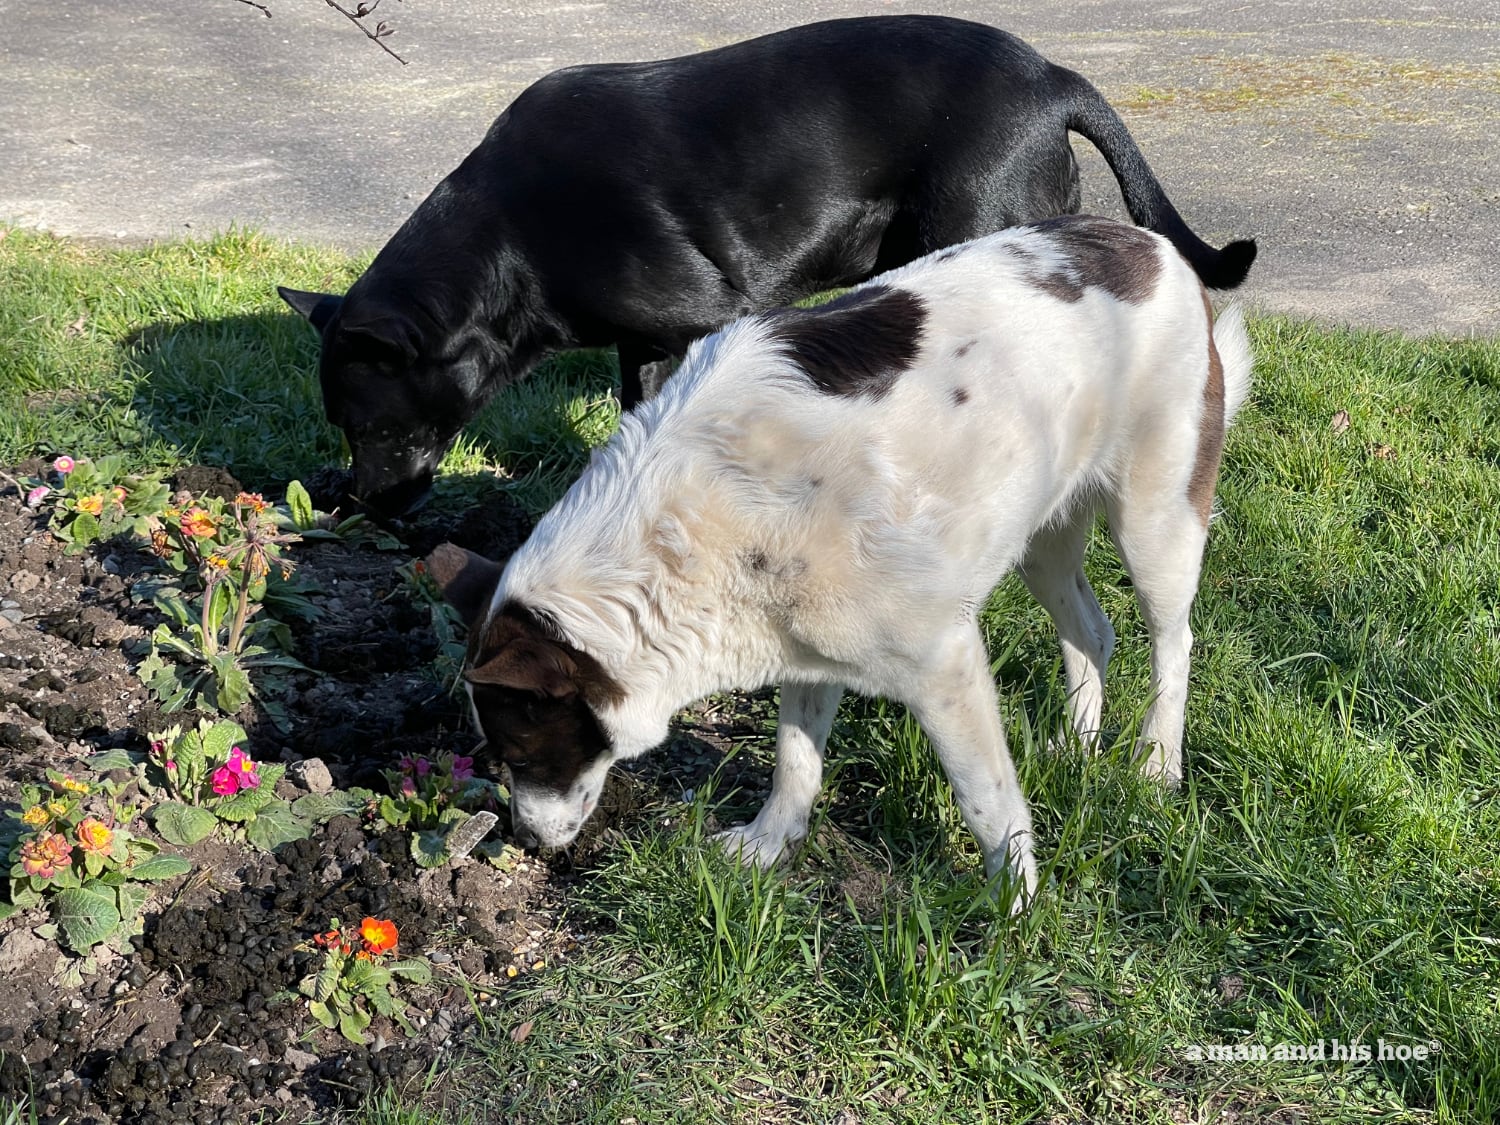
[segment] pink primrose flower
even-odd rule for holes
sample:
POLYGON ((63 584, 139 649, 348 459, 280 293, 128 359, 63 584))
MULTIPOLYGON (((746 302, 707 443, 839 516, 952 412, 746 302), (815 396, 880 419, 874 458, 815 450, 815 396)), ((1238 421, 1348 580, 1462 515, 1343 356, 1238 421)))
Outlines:
POLYGON ((52 464, 52 468, 57 472, 65 475, 72 472, 76 466, 74 459, 67 455, 61 455, 56 458, 52 464))
POLYGON ((462 782, 472 779, 474 775, 473 765, 474 761, 473 757, 467 756, 455 756, 452 761, 451 774, 454 782, 462 782))
POLYGON ((28 491, 25 498, 25 503, 26 507, 34 509, 40 505, 42 501, 51 491, 46 485, 40 485, 28 491))
POLYGON ((258 772, 258 763, 249 758, 239 746, 232 748, 227 768, 236 774, 240 787, 249 789, 258 788, 260 784, 260 778, 258 772))

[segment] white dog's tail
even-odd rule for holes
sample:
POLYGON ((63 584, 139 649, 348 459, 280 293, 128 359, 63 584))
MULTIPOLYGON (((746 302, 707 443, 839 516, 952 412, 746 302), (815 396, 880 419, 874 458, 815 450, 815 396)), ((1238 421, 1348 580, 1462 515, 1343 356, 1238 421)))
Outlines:
POLYGON ((1224 391, 1224 423, 1227 428, 1250 391, 1253 358, 1241 307, 1232 304, 1218 316, 1213 329, 1213 338, 1223 366, 1224 391))

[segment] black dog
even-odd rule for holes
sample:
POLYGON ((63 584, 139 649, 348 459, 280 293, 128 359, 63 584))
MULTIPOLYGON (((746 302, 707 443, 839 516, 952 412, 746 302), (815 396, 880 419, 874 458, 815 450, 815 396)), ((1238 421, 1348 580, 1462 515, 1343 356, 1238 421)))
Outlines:
POLYGON ((1023 222, 1077 211, 1080 198, 1069 129, 1089 139, 1109 160, 1134 222, 1165 235, 1211 288, 1231 288, 1243 281, 1256 255, 1254 241, 1238 241, 1217 252, 1194 235, 1173 207, 1117 115, 1085 78, 1048 62, 1017 38, 988 26, 934 15, 841 19, 803 26, 701 54, 654 62, 581 66, 549 74, 522 93, 492 126, 483 141, 410 217, 344 297, 280 289, 280 294, 322 334, 321 379, 327 418, 344 430, 354 455, 354 495, 380 513, 403 514, 426 494, 436 465, 456 435, 498 389, 524 376, 546 353, 572 347, 618 345, 625 407, 642 398, 641 368, 682 353, 690 342, 745 314, 867 278, 936 249, 1023 222))

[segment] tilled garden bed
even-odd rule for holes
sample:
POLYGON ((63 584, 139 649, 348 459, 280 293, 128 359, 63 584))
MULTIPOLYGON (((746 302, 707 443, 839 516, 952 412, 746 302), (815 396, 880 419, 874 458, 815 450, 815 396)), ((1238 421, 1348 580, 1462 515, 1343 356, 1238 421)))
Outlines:
MULTIPOLYGON (((472 858, 425 870, 414 865, 406 832, 376 828, 367 812, 333 816, 304 838, 264 853, 216 834, 189 848, 162 847, 192 865, 187 874, 153 885, 140 932, 118 951, 100 947, 87 965, 60 948, 44 904, 0 921, 0 1098, 29 1099, 41 1119, 80 1122, 235 1121, 263 1115, 301 1121, 359 1101, 385 1080, 420 1079, 485 1008, 503 1022, 506 988, 525 975, 560 971, 581 939, 564 913, 570 891, 622 823, 704 781, 722 760, 722 744, 710 738, 680 740, 633 776, 613 778, 602 809, 569 853, 519 856, 506 869, 472 858), (366 915, 394 920, 401 955, 430 961, 431 984, 402 987, 415 1035, 378 1015, 360 1046, 317 1024, 297 986, 324 957, 311 940, 337 919, 355 926, 366 915)), ((295 626, 295 655, 310 671, 293 674, 276 721, 253 703, 238 716, 256 760, 291 765, 277 792, 288 800, 331 786, 389 789, 383 773, 404 757, 468 754, 477 740, 462 709, 433 669, 439 651, 427 607, 409 595, 397 569, 445 539, 502 559, 524 539, 531 522, 500 495, 461 516, 406 528, 402 549, 377 549, 372 542, 306 542, 290 552, 321 613, 315 621, 295 626)), ((44 783, 47 769, 89 779, 88 758, 110 749, 145 752, 151 734, 198 717, 163 714, 136 674, 139 645, 160 618, 131 591, 152 566, 141 544, 119 539, 70 555, 8 488, 0 497, 0 810, 19 810, 21 785, 44 783)), ((213 486, 218 470, 199 469, 173 483, 199 492, 213 486)))

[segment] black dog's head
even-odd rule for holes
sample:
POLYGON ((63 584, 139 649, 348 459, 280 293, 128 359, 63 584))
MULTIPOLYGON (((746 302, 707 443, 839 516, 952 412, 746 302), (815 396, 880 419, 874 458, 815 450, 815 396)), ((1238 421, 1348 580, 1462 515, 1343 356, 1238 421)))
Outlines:
POLYGON ((278 287, 279 295, 321 334, 320 380, 327 420, 344 430, 353 458, 353 497, 379 515, 395 517, 411 511, 426 497, 439 462, 462 427, 477 413, 484 400, 486 338, 476 325, 457 330, 441 327, 415 303, 360 295, 358 282, 346 297, 278 287))

